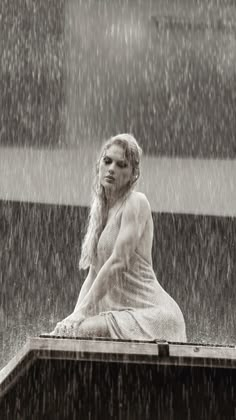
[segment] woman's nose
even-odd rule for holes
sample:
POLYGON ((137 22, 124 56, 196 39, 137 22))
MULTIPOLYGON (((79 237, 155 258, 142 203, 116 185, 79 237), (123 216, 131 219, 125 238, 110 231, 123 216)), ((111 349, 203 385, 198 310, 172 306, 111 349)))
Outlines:
POLYGON ((114 164, 112 163, 109 167, 109 173, 114 173, 114 164))

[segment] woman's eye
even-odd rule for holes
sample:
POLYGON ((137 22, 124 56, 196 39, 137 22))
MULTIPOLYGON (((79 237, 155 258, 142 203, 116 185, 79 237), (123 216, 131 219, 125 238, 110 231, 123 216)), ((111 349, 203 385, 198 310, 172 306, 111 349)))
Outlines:
POLYGON ((121 168, 126 168, 127 166, 127 164, 125 163, 118 163, 118 166, 121 168))
POLYGON ((110 159, 108 158, 104 158, 104 163, 107 164, 111 163, 110 159))

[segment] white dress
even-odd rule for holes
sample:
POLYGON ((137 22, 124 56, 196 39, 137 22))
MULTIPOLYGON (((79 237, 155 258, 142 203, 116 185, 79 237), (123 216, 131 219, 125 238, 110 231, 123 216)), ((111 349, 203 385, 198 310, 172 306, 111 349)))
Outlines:
MULTIPOLYGON (((149 229, 145 229, 139 243, 131 260, 129 269, 123 272, 118 281, 114 282, 114 286, 110 286, 105 295, 96 306, 97 315, 105 316, 110 334, 112 338, 124 339, 143 340, 163 339, 169 341, 174 341, 186 342, 186 335, 185 322, 181 311, 178 305, 166 291, 160 285, 156 277, 151 264, 146 259, 142 254, 141 250, 149 248, 151 252, 153 233, 153 224, 151 219, 151 224, 149 224, 149 229)), ((109 220, 100 237, 97 248, 97 258, 95 262, 95 269, 98 273, 99 270, 112 253, 115 242, 119 232, 122 214, 124 206, 122 206, 117 213, 109 220)))

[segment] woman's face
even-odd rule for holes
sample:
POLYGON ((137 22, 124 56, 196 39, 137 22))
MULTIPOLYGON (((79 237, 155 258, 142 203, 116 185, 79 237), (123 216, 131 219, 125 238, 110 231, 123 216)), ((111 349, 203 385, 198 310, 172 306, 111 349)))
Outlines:
POLYGON ((104 187, 107 192, 114 194, 118 193, 124 190, 131 178, 132 172, 132 167, 130 162, 125 158, 124 150, 121 145, 112 144, 105 152, 100 161, 99 170, 99 180, 100 184, 104 187))

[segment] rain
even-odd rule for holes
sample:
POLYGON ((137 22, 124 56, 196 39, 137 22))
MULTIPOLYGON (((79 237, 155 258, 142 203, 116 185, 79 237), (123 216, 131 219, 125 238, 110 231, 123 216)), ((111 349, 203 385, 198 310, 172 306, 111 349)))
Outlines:
MULTIPOLYGON (((0 368, 4 367, 30 338, 52 331, 56 323, 72 312, 86 275, 78 266, 82 242, 85 232, 97 154, 104 140, 120 132, 133 133, 143 150, 142 174, 138 186, 147 196, 151 205, 154 224, 153 269, 161 285, 178 303, 185 317, 188 342, 229 346, 236 346, 236 290, 235 286, 236 268, 236 8, 234 1, 106 0, 1 0, 0 11, 0 206, 0 288, 0 368)), ((128 418, 138 418, 137 414, 129 412, 128 401, 122 396, 128 418)), ((141 404, 142 418, 153 418, 147 401, 145 413, 141 404)), ((122 419, 122 408, 119 415, 109 406, 110 417, 122 419)), ((107 387, 114 383, 108 372, 107 387)), ((146 381, 151 372, 142 374, 146 381)), ((160 403, 166 405, 164 396, 160 403)), ((153 398, 145 394, 142 398, 153 398)))

